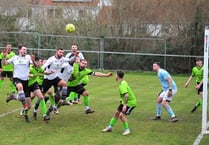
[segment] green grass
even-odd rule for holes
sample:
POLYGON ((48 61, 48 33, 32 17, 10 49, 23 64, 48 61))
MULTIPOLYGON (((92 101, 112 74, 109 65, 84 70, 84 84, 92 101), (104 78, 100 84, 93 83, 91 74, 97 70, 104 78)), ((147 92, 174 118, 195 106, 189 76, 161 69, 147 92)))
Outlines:
MULTIPOLYGON (((159 81, 156 75, 151 73, 147 74, 141 73, 126 73, 125 78, 134 91, 138 102, 138 106, 133 111, 131 115, 127 117, 129 122, 129 126, 131 130, 131 135, 126 136, 122 136, 123 126, 120 120, 118 120, 111 133, 102 133, 101 130, 107 126, 119 103, 118 84, 115 80, 115 74, 109 78, 90 77, 90 81, 87 87, 90 99, 90 107, 96 111, 95 113, 86 115, 84 112, 84 108, 83 104, 79 105, 65 106, 59 109, 60 114, 56 115, 52 114, 51 119, 49 123, 44 123, 42 118, 40 108, 39 111, 38 121, 32 120, 32 108, 29 112, 31 123, 26 123, 24 122, 18 111, 0 117, 0 145, 7 145, 70 145, 68 144, 77 145, 191 145, 199 134, 201 130, 201 111, 200 107, 195 113, 190 113, 192 108, 199 98, 194 89, 194 82, 186 89, 184 86, 188 76, 173 76, 178 86, 178 92, 170 104, 180 121, 176 123, 172 123, 168 122, 169 117, 166 111, 163 108, 162 121, 153 121, 152 118, 155 117, 155 107, 156 95, 161 89, 159 81)), ((17 109, 22 107, 18 101, 12 101, 7 104, 5 102, 6 95, 9 91, 9 84, 7 78, 3 83, 4 87, 0 88, 1 93, 0 98, 1 104, 0 115, 7 112, 17 109)), ((209 141, 209 135, 204 135, 200 145, 206 145, 209 141)))

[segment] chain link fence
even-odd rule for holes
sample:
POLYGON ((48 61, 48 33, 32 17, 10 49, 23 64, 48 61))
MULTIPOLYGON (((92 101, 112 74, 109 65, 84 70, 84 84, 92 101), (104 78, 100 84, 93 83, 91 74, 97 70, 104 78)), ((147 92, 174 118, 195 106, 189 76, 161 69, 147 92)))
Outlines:
POLYGON ((161 38, 139 38, 117 37, 86 37, 82 36, 60 35, 56 35, 42 34, 30 32, 0 32, 0 46, 3 50, 8 42, 9 43, 12 44, 14 50, 17 50, 17 46, 20 44, 25 44, 28 48, 28 54, 34 54, 42 58, 47 58, 55 54, 56 48, 63 48, 65 51, 65 53, 69 52, 72 44, 78 44, 78 49, 82 52, 89 63, 89 67, 92 69, 109 70, 116 70, 120 69, 124 70, 145 71, 152 71, 152 63, 157 61, 161 63, 163 68, 165 68, 174 73, 188 73, 191 71, 191 67, 195 64, 193 63, 194 57, 202 57, 187 54, 185 50, 183 55, 180 50, 170 50, 170 48, 167 48, 166 40, 161 38))

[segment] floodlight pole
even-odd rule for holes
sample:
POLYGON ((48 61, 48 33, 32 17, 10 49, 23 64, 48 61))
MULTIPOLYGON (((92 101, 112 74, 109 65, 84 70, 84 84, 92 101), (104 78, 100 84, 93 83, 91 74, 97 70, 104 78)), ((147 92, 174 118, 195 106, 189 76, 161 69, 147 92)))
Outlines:
POLYGON ((209 27, 205 27, 204 42, 204 66, 203 83, 203 96, 202 117, 202 134, 209 134, 209 131, 207 131, 207 97, 208 87, 207 89, 208 85, 208 58, 209 42, 209 27))

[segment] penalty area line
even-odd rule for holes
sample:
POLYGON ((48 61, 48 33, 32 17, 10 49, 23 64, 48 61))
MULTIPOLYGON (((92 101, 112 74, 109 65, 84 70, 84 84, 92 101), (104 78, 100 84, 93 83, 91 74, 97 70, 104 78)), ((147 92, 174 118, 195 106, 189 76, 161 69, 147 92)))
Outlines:
POLYGON ((5 116, 10 114, 21 110, 23 108, 17 108, 19 109, 15 109, 11 111, 4 113, 0 114, 0 118, 5 117, 5 116))

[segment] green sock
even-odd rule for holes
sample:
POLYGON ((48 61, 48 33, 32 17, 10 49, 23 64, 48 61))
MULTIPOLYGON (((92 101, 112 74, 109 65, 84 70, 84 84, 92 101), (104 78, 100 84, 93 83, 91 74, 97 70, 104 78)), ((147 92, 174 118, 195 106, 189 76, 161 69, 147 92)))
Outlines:
POLYGON ((3 80, 0 80, 0 88, 2 85, 3 80))
POLYGON ((52 95, 49 96, 50 103, 52 106, 55 105, 55 101, 52 95))
POLYGON ((125 129, 128 129, 129 128, 128 123, 129 122, 124 122, 123 124, 125 129))
POLYGON ((202 107, 202 99, 199 100, 200 107, 202 107))
POLYGON ((70 92, 69 96, 65 99, 68 101, 72 101, 74 98, 76 93, 74 92, 70 92))
POLYGON ((85 106, 89 106, 89 98, 90 97, 86 96, 84 98, 84 104, 85 106))
POLYGON ((76 98, 76 93, 75 92, 71 92, 70 94, 70 98, 68 99, 73 100, 74 100, 75 96, 76 98))
POLYGON ((40 102, 40 104, 43 116, 44 115, 46 115, 46 105, 44 99, 41 99, 40 102))
POLYGON ((116 120, 113 116, 110 121, 109 125, 113 127, 117 121, 117 118, 116 120))
POLYGON ((27 115, 28 113, 28 109, 24 109, 24 115, 27 115))
POLYGON ((12 93, 15 93, 16 92, 16 88, 12 81, 10 83, 10 88, 12 93))

